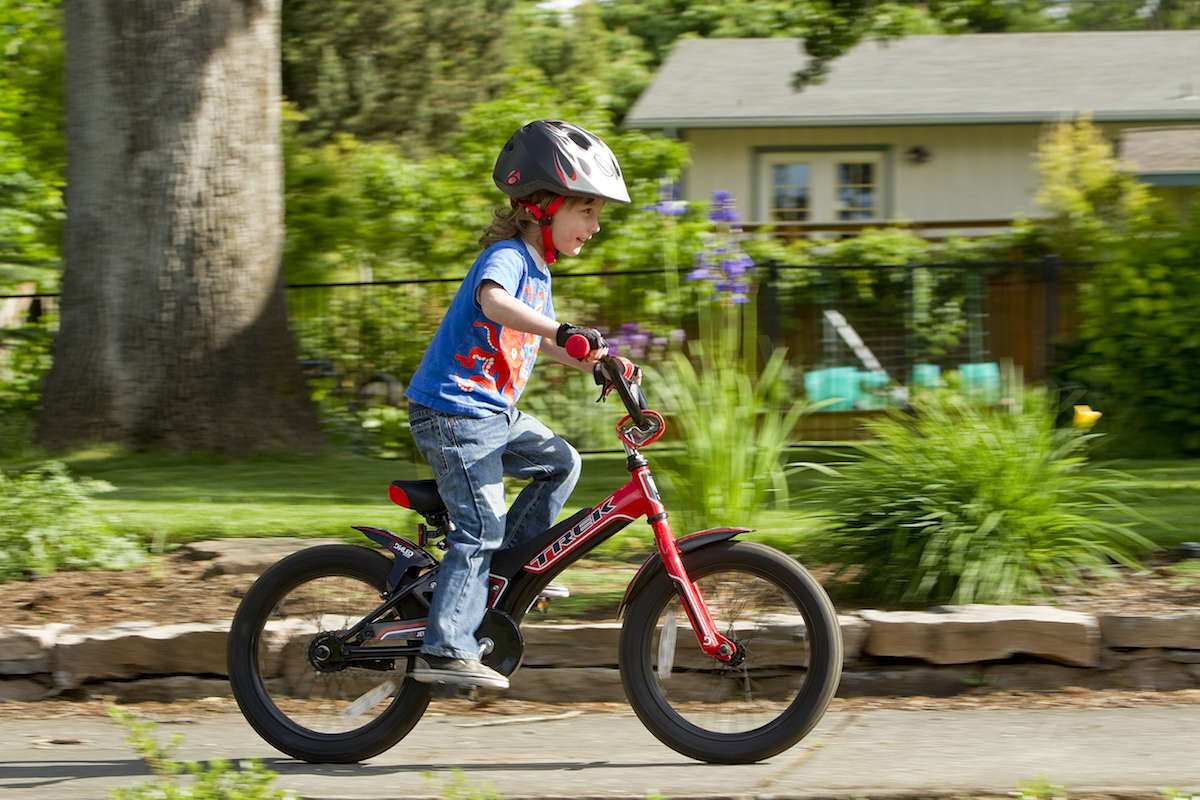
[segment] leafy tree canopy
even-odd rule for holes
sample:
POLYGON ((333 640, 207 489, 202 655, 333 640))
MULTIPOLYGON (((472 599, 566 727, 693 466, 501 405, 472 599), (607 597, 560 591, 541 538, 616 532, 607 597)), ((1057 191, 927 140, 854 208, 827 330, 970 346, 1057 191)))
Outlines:
POLYGON ((26 280, 53 281, 53 273, 47 268, 55 264, 62 211, 60 188, 63 182, 64 156, 61 116, 61 87, 62 54, 60 35, 61 24, 57 0, 31 0, 27 2, 0 4, 0 188, 0 285, 26 280))
POLYGON ((391 0, 363 3, 352 0, 285 0, 282 7, 283 93, 305 111, 308 129, 325 132, 342 131, 368 138, 397 138, 416 148, 439 142, 461 113, 475 103, 492 98, 500 88, 504 68, 503 39, 500 35, 513 0, 442 0, 437 3, 391 0))

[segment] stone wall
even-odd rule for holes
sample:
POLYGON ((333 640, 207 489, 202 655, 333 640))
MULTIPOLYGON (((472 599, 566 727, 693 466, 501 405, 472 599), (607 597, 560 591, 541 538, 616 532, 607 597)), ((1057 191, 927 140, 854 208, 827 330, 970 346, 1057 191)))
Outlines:
MULTIPOLYGON (((1153 616, 1097 616, 1047 607, 973 605, 939 608, 923 612, 862 611, 840 617, 845 651, 845 667, 839 692, 842 696, 881 695, 950 695, 976 688, 1042 690, 1069 687, 1168 690, 1200 687, 1200 612, 1153 616)), ((99 630, 81 632, 64 625, 0 628, 0 700, 35 701, 52 697, 111 697, 120 701, 157 700, 229 695, 225 665, 225 625, 129 623, 99 630)), ((522 627, 526 640, 524 666, 513 675, 508 697, 549 702, 624 700, 616 661, 620 623, 591 624, 528 624, 522 627)))

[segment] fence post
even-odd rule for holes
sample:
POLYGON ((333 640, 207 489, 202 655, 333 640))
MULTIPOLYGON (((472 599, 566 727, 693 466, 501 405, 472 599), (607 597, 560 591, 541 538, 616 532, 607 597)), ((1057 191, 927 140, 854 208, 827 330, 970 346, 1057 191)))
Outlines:
POLYGON ((1043 379, 1049 379, 1056 360, 1055 341, 1057 337, 1060 257, 1052 254, 1045 257, 1042 264, 1044 304, 1044 322, 1043 379))
POLYGON ((903 355, 901 359, 901 374, 896 381, 903 386, 911 388, 914 369, 918 357, 925 357, 924 353, 917 354, 913 351, 917 349, 915 342, 917 337, 916 324, 915 293, 915 267, 911 261, 904 265, 904 338, 903 355))
POLYGON ((777 283, 778 277, 778 263, 773 259, 766 262, 767 274, 765 279, 760 285, 759 292, 760 304, 763 317, 763 328, 772 351, 778 346, 780 337, 779 308, 777 283))

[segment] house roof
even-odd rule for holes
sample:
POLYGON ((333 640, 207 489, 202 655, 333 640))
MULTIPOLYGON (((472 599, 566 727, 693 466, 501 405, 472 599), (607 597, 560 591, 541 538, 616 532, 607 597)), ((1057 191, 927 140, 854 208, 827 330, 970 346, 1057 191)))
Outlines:
POLYGON ((1137 128, 1124 130, 1121 135, 1120 150, 1121 159, 1132 163, 1138 173, 1200 172, 1200 126, 1169 128, 1137 128))
POLYGON ((791 89, 792 75, 806 64, 798 39, 684 39, 677 43, 650 85, 627 114, 625 125, 644 128, 767 127, 989 123, 1040 123, 1086 112, 1096 121, 1200 121, 1200 30, 1174 31, 996 34, 913 36, 892 41, 865 41, 832 63, 827 80, 797 93, 791 89))

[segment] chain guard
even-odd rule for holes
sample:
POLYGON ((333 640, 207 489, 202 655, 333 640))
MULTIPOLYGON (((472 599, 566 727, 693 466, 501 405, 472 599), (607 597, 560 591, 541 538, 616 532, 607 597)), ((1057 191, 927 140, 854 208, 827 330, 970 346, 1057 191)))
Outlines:
POLYGON ((474 635, 487 648, 490 641, 490 650, 481 656, 481 662, 504 675, 511 675, 519 667, 523 657, 524 642, 518 626, 510 616, 494 609, 488 609, 482 622, 474 635))

